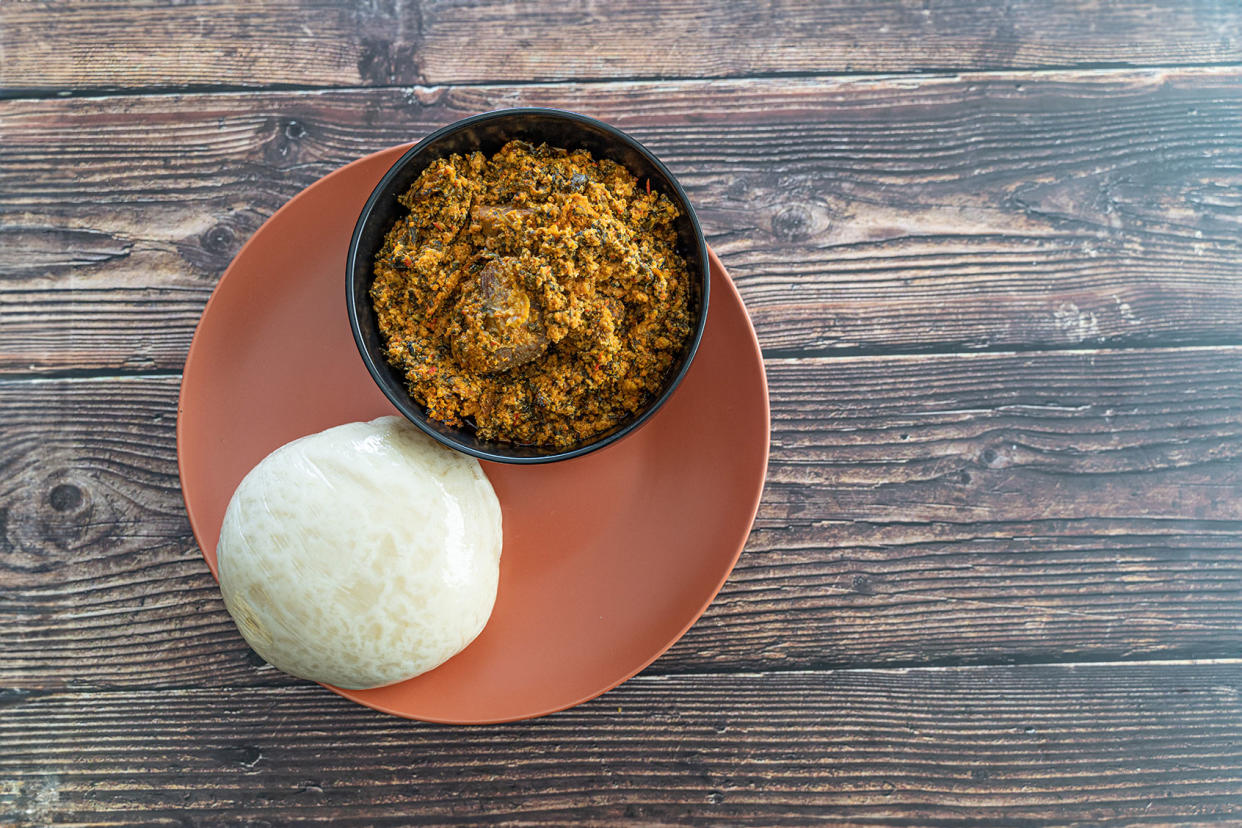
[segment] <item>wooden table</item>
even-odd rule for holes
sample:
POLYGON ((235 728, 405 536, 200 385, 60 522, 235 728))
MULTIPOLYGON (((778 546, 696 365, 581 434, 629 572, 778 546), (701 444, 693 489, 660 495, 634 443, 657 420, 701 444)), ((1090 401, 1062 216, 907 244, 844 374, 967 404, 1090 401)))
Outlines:
POLYGON ((0 629, 0 824, 238 824, 522 821, 526 823, 1152 823, 1242 819, 1242 5, 1231 0, 792 2, 407 2, 3 1, 0 11, 0 629), (766 356, 774 424, 767 488, 751 540, 718 600, 681 642, 640 676, 594 702, 538 721, 478 729, 433 726, 380 715, 265 667, 238 638, 190 532, 178 488, 174 433, 179 374, 200 310, 237 249, 286 199, 339 165, 480 110, 524 104, 572 108, 612 122, 648 144, 681 178, 752 313, 766 356))

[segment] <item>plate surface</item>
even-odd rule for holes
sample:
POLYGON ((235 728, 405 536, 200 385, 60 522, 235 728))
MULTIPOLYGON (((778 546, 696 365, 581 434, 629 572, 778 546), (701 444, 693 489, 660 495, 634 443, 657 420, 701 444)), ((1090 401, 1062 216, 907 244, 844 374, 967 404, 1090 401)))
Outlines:
MULTIPOLYGON (((758 506, 767 464, 769 429, 767 386, 759 347, 742 302, 718 259, 712 254, 712 299, 703 343, 683 384, 663 408, 635 434, 588 456, 537 467, 482 463, 503 506, 504 538, 498 598, 489 624, 471 646, 439 668, 409 681, 368 691, 329 689, 373 708, 409 718, 462 724, 512 721, 561 710, 601 694, 643 669, 675 642, 703 612, 726 580, 747 538, 758 506)), ((193 531, 208 564, 216 572, 215 550, 227 501, 246 472, 285 442, 341 423, 397 413, 369 377, 352 339, 345 308, 345 259, 354 222, 375 184, 408 146, 378 152, 333 172, 296 196, 261 227, 229 266, 202 315, 185 366, 176 428, 182 490, 193 531)))

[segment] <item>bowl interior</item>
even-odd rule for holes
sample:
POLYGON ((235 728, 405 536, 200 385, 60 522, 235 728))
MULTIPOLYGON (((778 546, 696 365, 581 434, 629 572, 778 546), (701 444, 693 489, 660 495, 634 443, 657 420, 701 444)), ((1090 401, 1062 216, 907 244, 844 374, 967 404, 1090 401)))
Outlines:
POLYGON ((347 266, 350 321, 363 361, 385 395, 405 416, 437 440, 480 458, 515 463, 539 463, 577 456, 609 444, 640 425, 668 398, 687 370, 701 338, 706 317, 709 264, 701 229, 683 190, 661 163, 638 143, 617 130, 583 116, 552 110, 509 110, 468 118, 430 135, 404 155, 381 180, 361 213, 351 244, 347 266), (478 150, 489 156, 514 138, 572 149, 585 148, 597 158, 607 158, 625 165, 639 180, 650 179, 652 189, 663 193, 677 204, 682 214, 677 222, 678 252, 686 261, 691 274, 691 297, 695 328, 678 361, 670 370, 663 392, 633 419, 570 449, 552 449, 480 440, 472 428, 454 428, 428 418, 424 409, 408 396, 403 378, 384 358, 382 339, 369 295, 375 257, 392 225, 408 212, 397 200, 432 161, 457 153, 464 154, 478 150))

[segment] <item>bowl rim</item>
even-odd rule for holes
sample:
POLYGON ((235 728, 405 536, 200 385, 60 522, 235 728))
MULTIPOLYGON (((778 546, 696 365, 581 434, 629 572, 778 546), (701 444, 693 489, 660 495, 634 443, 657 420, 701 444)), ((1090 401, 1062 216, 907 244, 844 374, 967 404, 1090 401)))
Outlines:
POLYGON ((709 309, 710 265, 706 240, 694 209, 680 182, 657 157, 640 142, 614 126, 579 113, 549 107, 521 107, 489 111, 455 121, 428 134, 403 153, 379 180, 361 210, 351 238, 346 261, 346 303, 352 335, 367 371, 385 396, 407 420, 441 444, 479 459, 517 465, 530 465, 561 461, 585 455, 617 442, 635 431, 655 414, 674 393, 688 372, 702 340, 709 309), (384 192, 405 166, 440 139, 478 124, 525 115, 551 116, 599 130, 643 156, 670 184, 691 225, 701 264, 698 275, 701 287, 700 309, 685 358, 679 369, 662 391, 637 417, 599 439, 562 451, 526 456, 514 456, 490 451, 461 441, 432 427, 414 414, 421 409, 404 388, 394 389, 384 371, 368 348, 361 331, 358 304, 355 299, 356 264, 361 237, 384 192))

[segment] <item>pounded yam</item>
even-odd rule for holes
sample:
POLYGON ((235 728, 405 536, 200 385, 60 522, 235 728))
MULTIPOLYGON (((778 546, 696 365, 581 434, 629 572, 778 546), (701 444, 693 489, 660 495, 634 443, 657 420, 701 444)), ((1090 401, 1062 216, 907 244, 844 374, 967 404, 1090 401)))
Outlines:
POLYGON ((264 458, 241 482, 228 505, 217 550, 220 584, 227 608, 248 644, 271 665, 293 675, 346 688, 370 688, 400 681, 434 668, 467 646, 484 629, 496 596, 502 539, 501 512, 494 492, 476 460, 444 448, 398 417, 383 417, 368 423, 350 423, 293 441, 264 458))

